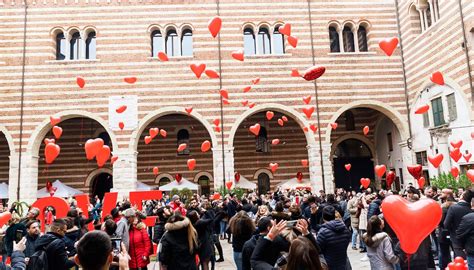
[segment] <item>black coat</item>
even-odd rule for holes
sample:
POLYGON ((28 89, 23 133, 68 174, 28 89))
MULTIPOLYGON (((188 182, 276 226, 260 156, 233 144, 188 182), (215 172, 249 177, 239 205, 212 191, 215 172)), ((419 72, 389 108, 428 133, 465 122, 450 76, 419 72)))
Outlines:
POLYGON ((201 260, 210 260, 213 250, 213 242, 211 237, 212 235, 212 227, 213 217, 207 216, 205 215, 194 224, 193 224, 198 234, 198 238, 199 244, 198 253, 201 260))
POLYGON ((52 232, 48 232, 48 233, 40 237, 36 242, 36 251, 43 249, 45 249, 47 255, 48 261, 48 265, 49 269, 53 270, 67 270, 75 265, 74 261, 69 260, 66 251, 66 246, 62 236, 58 234, 52 232))
POLYGON ((397 244, 394 250, 395 254, 399 255, 400 261, 400 266, 402 270, 424 270, 429 269, 430 264, 433 264, 430 261, 431 246, 430 235, 424 239, 418 248, 415 254, 410 255, 410 260, 408 260, 407 254, 403 252, 400 246, 400 243, 397 244), (409 266, 408 264, 409 261, 409 266))
POLYGON ((164 265, 166 265, 168 270, 197 270, 195 260, 195 256, 197 247, 195 247, 194 252, 190 254, 188 243, 188 227, 180 225, 174 225, 174 227, 172 230, 168 230, 162 237, 160 242, 162 246, 159 255, 159 261, 164 265))
POLYGON ((156 222, 153 228, 153 240, 152 238, 153 243, 158 244, 160 241, 162 237, 165 232, 165 228, 164 227, 166 223, 167 222, 161 221, 157 221, 159 222, 156 222))
POLYGON ((39 235, 33 237, 28 234, 26 236, 27 243, 26 241, 26 247, 24 251, 25 258, 26 257, 31 257, 31 256, 35 251, 36 246, 36 242, 39 238, 39 235))
POLYGON ((460 242, 462 247, 466 250, 466 253, 470 256, 474 256, 474 213, 469 213, 462 218, 459 226, 457 230, 456 231, 457 238, 460 242))
POLYGON ((254 250, 256 246, 257 242, 262 236, 263 235, 258 234, 257 235, 253 235, 249 240, 245 242, 243 247, 242 254, 242 270, 251 270, 251 257, 254 250))
POLYGON ((4 239, 5 246, 7 253, 8 256, 11 256, 13 249, 13 241, 15 241, 16 235, 16 231, 18 230, 22 231, 22 235, 25 236, 26 234, 26 228, 24 224, 22 223, 16 223, 18 224, 13 224, 7 228, 4 239))
POLYGON ((376 199, 370 203, 367 212, 367 217, 368 221, 373 215, 378 216, 380 213, 380 207, 382 202, 380 199, 376 199))
POLYGON ((453 205, 448 209, 445 221, 444 222, 444 227, 449 231, 450 235, 451 242, 455 245, 460 245, 460 243, 456 235, 456 230, 459 226, 460 223, 463 216, 472 212, 470 203, 468 203, 464 201, 461 201, 454 205, 453 205))
POLYGON ((79 239, 81 235, 81 231, 77 228, 73 228, 75 229, 68 230, 68 232, 66 232, 65 236, 63 239, 65 243, 66 247, 66 252, 67 250, 68 257, 70 257, 76 254, 76 251, 75 244, 79 239))
POLYGON ((339 220, 333 220, 323 224, 320 229, 317 236, 317 243, 321 250, 321 252, 325 259, 330 270, 345 270, 348 259, 347 254, 347 249, 348 245, 351 240, 351 234, 343 222, 339 220))

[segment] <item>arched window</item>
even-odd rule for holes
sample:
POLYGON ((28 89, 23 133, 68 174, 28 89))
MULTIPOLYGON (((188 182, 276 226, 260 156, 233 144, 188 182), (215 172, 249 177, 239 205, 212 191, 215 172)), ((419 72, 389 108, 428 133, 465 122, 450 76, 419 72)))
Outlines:
POLYGON ((330 52, 340 52, 339 33, 338 33, 336 28, 332 26, 330 27, 329 28, 330 47, 330 52))
POLYGON ((417 35, 420 34, 421 34, 423 27, 422 29, 420 13, 417 9, 415 5, 412 5, 410 8, 410 23, 412 32, 417 35))
POLYGON ((169 178, 165 176, 161 178, 160 179, 158 182, 158 186, 161 186, 171 183, 171 182, 170 178, 169 178))
POLYGON ((278 30, 280 26, 276 26, 273 33, 273 44, 274 48, 273 53, 276 54, 284 54, 285 52, 284 37, 285 36, 278 31, 278 30))
POLYGON ((355 130, 355 126, 354 117, 353 113, 350 111, 346 111, 344 115, 345 119, 345 126, 347 131, 351 131, 355 130))
POLYGON ((267 136, 267 132, 266 128, 262 127, 261 127, 258 135, 256 138, 256 152, 267 153, 269 152, 268 141, 267 136))
POLYGON ((358 31, 358 39, 359 51, 364 52, 368 52, 367 32, 365 27, 360 25, 358 31))
POLYGON ((258 53, 261 54, 271 54, 271 47, 270 40, 270 36, 268 28, 262 27, 260 27, 258 34, 258 53))
POLYGON ((188 146, 182 151, 178 152, 178 155, 189 155, 190 153, 189 147, 190 149, 189 140, 189 133, 186 129, 182 129, 178 131, 177 136, 177 146, 179 146, 181 144, 185 144, 188 146))
POLYGON ((268 174, 266 173, 260 173, 258 176, 258 190, 259 194, 266 194, 269 190, 270 192, 270 178, 268 174))
POLYGON ((208 176, 202 175, 204 176, 200 176, 198 180, 198 183, 201 189, 201 195, 204 195, 209 196, 210 194, 210 181, 208 176))
POLYGON ((184 31, 183 29, 181 40, 181 55, 184 56, 192 56, 193 54, 193 49, 192 30, 190 29, 185 29, 184 31))
POLYGON ((156 30, 151 33, 151 37, 152 57, 156 57, 158 54, 158 52, 163 51, 163 38, 160 30, 156 30))
POLYGON ((93 31, 88 34, 86 41, 86 59, 96 59, 96 33, 93 31))
POLYGON ((254 32, 251 28, 247 27, 248 28, 245 28, 243 33, 244 35, 244 54, 247 55, 255 55, 256 53, 256 47, 255 36, 254 32))
POLYGON ((62 60, 66 59, 67 49, 67 45, 65 37, 63 33, 61 32, 56 35, 56 60, 62 60))
POLYGON ((70 42, 70 59, 73 60, 78 60, 80 56, 80 51, 81 37, 79 32, 75 32, 72 36, 70 42))
POLYGON ((343 36, 344 48, 344 52, 355 52, 354 39, 354 35, 351 28, 349 26, 345 26, 343 30, 343 36))
POLYGON ((429 28, 432 24, 434 20, 434 18, 432 18, 431 7, 430 3, 428 1, 427 6, 427 7, 425 11, 426 15, 427 23, 427 28, 429 28))
POLYGON ((171 29, 167 31, 166 38, 166 54, 171 57, 174 56, 178 56, 179 54, 179 41, 177 33, 175 29, 171 29))

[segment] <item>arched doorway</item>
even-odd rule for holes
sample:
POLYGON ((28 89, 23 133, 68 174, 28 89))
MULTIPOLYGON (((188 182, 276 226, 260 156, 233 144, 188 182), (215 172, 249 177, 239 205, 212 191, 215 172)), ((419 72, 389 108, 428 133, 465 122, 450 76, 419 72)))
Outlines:
POLYGON ((10 155, 10 151, 8 142, 4 133, 0 131, 0 183, 6 183, 8 184, 9 179, 10 155))
POLYGON ((96 195, 102 200, 104 196, 105 193, 110 192, 110 191, 113 187, 113 178, 111 174, 104 172, 96 175, 91 182, 90 189, 90 193, 92 198, 96 196, 96 195))
POLYGON ((357 139, 348 139, 339 143, 336 147, 336 149, 333 155, 333 159, 335 182, 336 188, 343 188, 347 190, 359 190, 361 178, 367 178, 374 179, 374 166, 372 154, 368 146, 363 142, 357 139), (345 167, 346 164, 351 164, 351 168, 348 172, 345 167))
POLYGON ((201 195, 204 195, 209 196, 210 194, 211 188, 210 184, 210 180, 208 176, 204 175, 203 175, 199 177, 198 182, 199 185, 201 190, 201 195))
POLYGON ((158 186, 161 186, 171 183, 171 181, 172 181, 170 177, 164 176, 160 178, 159 178, 158 182, 158 186))
POLYGON ((257 178, 258 180, 258 193, 261 194, 266 194, 269 190, 270 192, 270 178, 268 174, 266 173, 260 173, 257 178))

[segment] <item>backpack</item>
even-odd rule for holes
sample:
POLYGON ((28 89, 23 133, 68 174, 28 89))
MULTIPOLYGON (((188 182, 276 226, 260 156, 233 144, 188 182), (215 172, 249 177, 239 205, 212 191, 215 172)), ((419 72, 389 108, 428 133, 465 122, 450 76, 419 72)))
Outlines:
POLYGON ((48 270, 48 259, 46 251, 49 246, 56 241, 62 241, 59 239, 55 239, 50 243, 46 246, 41 249, 36 251, 30 256, 26 270, 48 270))

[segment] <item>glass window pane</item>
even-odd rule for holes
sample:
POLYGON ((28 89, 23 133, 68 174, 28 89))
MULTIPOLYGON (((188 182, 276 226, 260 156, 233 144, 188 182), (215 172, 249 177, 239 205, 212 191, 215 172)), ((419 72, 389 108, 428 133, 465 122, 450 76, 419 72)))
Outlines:
POLYGON ((78 60, 80 55, 80 48, 81 38, 79 32, 77 32, 73 34, 71 39, 70 42, 70 59, 73 60, 78 60))
POLYGON ((271 53, 270 38, 268 29, 261 27, 258 34, 257 44, 258 42, 258 53, 261 54, 269 54, 271 53))
POLYGON ((156 57, 158 54, 158 52, 163 51, 163 38, 160 31, 158 30, 154 31, 153 31, 151 36, 152 40, 152 57, 156 57))
POLYGON ((88 37, 86 41, 86 59, 96 59, 96 36, 95 32, 92 32, 88 34, 88 37))
POLYGON ((183 57, 184 56, 192 56, 193 54, 193 50, 192 31, 190 30, 184 30, 183 33, 181 48, 183 57))
POLYGON ((330 51, 333 52, 340 52, 339 35, 335 27, 331 27, 329 28, 330 44, 330 51))
POLYGON ((365 27, 361 26, 359 26, 358 33, 358 37, 359 51, 363 52, 367 52, 368 50, 367 37, 367 33, 365 27))
POLYGON ((66 58, 67 48, 67 43, 65 37, 63 33, 61 33, 56 36, 56 60, 63 60, 66 58))
POLYGON ((455 97, 454 93, 453 93, 446 96, 447 100, 448 107, 449 119, 451 121, 453 121, 457 119, 457 109, 455 97))
POLYGON ((273 49, 274 54, 284 54, 284 37, 278 30, 278 28, 281 26, 276 26, 273 33, 273 41, 274 51, 273 49))
POLYGON ((343 30, 344 49, 345 52, 355 52, 354 39, 354 35, 350 27, 346 26, 343 30))
POLYGON ((173 29, 168 31, 166 39, 166 54, 169 56, 178 56, 179 54, 179 43, 178 36, 176 30, 173 29))
POLYGON ((247 55, 254 55, 256 54, 256 50, 255 37, 253 30, 249 28, 246 28, 244 31, 244 54, 247 55))

